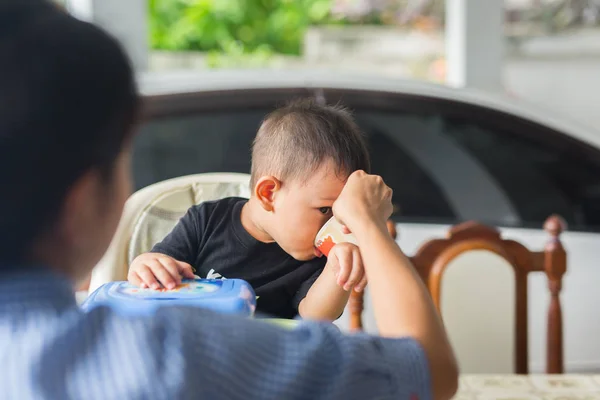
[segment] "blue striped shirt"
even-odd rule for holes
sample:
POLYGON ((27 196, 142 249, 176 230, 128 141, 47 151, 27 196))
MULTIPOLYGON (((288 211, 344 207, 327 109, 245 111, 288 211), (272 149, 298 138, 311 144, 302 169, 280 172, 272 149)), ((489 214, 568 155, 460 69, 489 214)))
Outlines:
POLYGON ((364 335, 345 335, 329 324, 303 323, 296 329, 284 330, 261 321, 220 315, 193 308, 163 308, 152 317, 125 317, 108 308, 98 308, 86 314, 77 307, 70 282, 48 272, 0 276, 0 399, 236 399, 429 399, 431 395, 428 366, 422 347, 412 339, 385 339, 364 335))

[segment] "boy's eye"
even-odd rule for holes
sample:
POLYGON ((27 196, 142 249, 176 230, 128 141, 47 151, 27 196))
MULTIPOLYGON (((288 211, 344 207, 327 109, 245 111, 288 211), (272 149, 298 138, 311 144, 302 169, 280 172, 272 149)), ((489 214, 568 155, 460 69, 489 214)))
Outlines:
POLYGON ((322 214, 326 215, 330 213, 331 211, 331 207, 323 207, 319 208, 319 210, 322 214))

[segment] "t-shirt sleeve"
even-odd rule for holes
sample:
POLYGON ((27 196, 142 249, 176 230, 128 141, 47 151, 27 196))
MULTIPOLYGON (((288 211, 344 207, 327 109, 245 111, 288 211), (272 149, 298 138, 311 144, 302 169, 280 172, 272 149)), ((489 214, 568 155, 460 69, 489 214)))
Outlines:
MULTIPOLYGON (((431 400, 431 385, 428 361, 421 345, 413 338, 387 339, 361 334, 345 336, 334 325, 322 323, 301 323, 297 328, 289 330, 279 328, 267 322, 214 315, 201 316, 193 310, 163 310, 154 321, 166 323, 156 333, 155 346, 143 346, 148 350, 147 359, 156 356, 169 360, 169 367, 159 373, 148 373, 154 378, 163 377, 167 381, 184 377, 179 388, 189 393, 204 393, 206 398, 251 399, 255 398, 304 399, 334 398, 431 400), (172 376, 163 376, 169 371, 172 376)), ((146 362, 150 366, 158 363, 146 362)))
POLYGON ((298 290, 295 294, 293 298, 293 305, 297 312, 300 303, 306 296, 308 292, 323 271, 327 259, 322 259, 316 259, 311 261, 311 268, 315 270, 312 275, 301 284, 298 290))
POLYGON ((162 307, 152 316, 133 317, 120 315, 105 307, 99 307, 86 314, 70 313, 70 317, 78 316, 79 321, 63 321, 76 329, 63 329, 62 346, 54 344, 45 349, 42 365, 65 365, 41 376, 43 384, 37 386, 46 393, 39 398, 90 398, 91 393, 100 393, 95 398, 200 398, 241 400, 254 399, 388 399, 431 400, 431 383, 428 360, 422 346, 412 338, 385 339, 363 334, 345 335, 331 324, 302 322, 295 329, 283 329, 263 321, 214 313, 194 308, 178 308, 162 307))
POLYGON ((206 220, 206 208, 202 205, 198 205, 190 208, 173 229, 163 240, 155 245, 150 251, 167 255, 177 260, 189 263, 190 265, 194 265, 200 248, 203 227, 206 220))

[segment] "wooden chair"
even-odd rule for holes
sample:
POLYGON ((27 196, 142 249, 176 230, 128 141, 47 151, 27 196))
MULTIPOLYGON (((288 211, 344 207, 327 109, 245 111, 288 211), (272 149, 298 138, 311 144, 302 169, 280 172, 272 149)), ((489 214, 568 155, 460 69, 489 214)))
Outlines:
MULTIPOLYGON (((550 293, 550 302, 547 323, 547 357, 546 372, 552 374, 564 372, 563 353, 562 314, 560 300, 560 294, 563 276, 566 271, 566 253, 560 241, 560 235, 566 228, 565 222, 559 216, 551 216, 545 221, 544 228, 551 236, 543 251, 531 251, 516 241, 503 239, 497 229, 474 222, 467 222, 450 228, 447 239, 436 239, 426 242, 410 259, 429 289, 436 307, 440 312, 441 284, 444 271, 451 261, 460 255, 475 250, 484 250, 494 253, 507 261, 514 268, 516 289, 515 314, 515 373, 520 374, 528 374, 528 295, 527 282, 528 274, 539 272, 546 274, 550 293)), ((351 330, 362 330, 363 294, 353 292, 349 305, 351 330)))

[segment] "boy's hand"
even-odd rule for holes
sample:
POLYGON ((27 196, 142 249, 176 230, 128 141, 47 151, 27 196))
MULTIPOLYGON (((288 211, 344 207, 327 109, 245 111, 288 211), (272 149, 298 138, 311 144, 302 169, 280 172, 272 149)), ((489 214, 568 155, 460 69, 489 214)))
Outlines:
POLYGON ((383 181, 381 177, 367 174, 363 171, 356 171, 350 175, 340 195, 333 205, 333 214, 341 223, 347 227, 346 233, 358 229, 360 224, 366 222, 373 222, 384 229, 386 229, 386 221, 392 213, 393 209, 391 201, 392 195, 392 191, 383 181))
POLYGON ((172 289, 181 283, 182 277, 193 279, 194 275, 192 267, 187 263, 178 261, 166 255, 158 253, 144 253, 135 258, 129 269, 128 276, 128 281, 133 284, 140 287, 145 288, 159 289, 161 285, 168 289, 172 289))
POLYGON ((358 292, 362 291, 365 287, 367 283, 367 278, 364 272, 363 264, 359 249, 358 247, 350 243, 339 243, 332 248, 328 256, 327 267, 331 268, 337 279, 337 284, 346 291, 353 289, 358 292))

